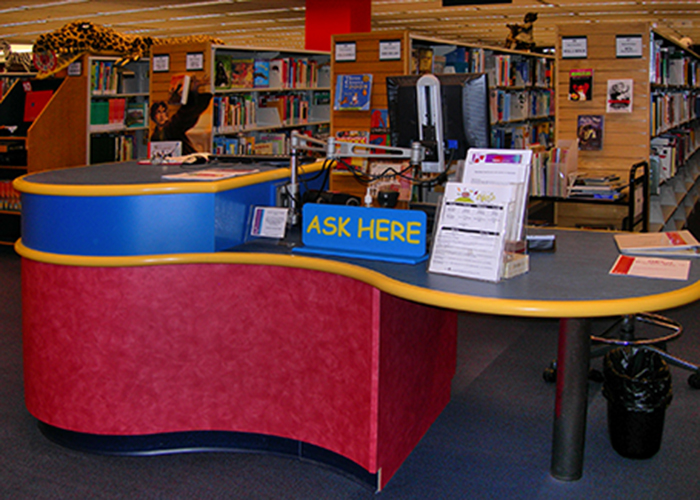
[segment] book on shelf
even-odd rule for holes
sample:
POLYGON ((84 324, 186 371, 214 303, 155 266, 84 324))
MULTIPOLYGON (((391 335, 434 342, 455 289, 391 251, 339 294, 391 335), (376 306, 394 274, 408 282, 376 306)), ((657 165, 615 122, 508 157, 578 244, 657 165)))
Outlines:
POLYGON ((147 103, 143 102, 138 102, 128 101, 126 108, 125 125, 132 128, 141 127, 145 127, 147 124, 147 118, 148 114, 147 109, 147 103))
POLYGON ((217 51, 215 54, 215 70, 214 85, 216 89, 227 89, 231 87, 231 56, 217 51))
POLYGON ((270 62, 266 60, 256 59, 254 63, 253 85, 257 88, 265 88, 269 87, 270 83, 270 62))
POLYGON ((231 88, 253 88, 254 84, 254 69, 255 60, 252 58, 231 58, 231 72, 230 76, 231 82, 231 88))
POLYGON ((124 125, 125 121, 126 111, 126 98, 112 98, 108 100, 108 124, 118 126, 124 125))
POLYGON ((700 244, 690 231, 686 230, 679 231, 658 232, 646 233, 627 233, 613 235, 620 253, 627 255, 671 257, 681 258, 700 257, 700 244))

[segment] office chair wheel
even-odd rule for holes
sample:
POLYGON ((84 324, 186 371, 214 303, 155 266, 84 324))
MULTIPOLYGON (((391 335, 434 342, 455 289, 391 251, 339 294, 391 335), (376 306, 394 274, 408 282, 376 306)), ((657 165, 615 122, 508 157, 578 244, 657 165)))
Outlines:
POLYGON ((693 388, 694 389, 700 389, 700 372, 696 372, 689 376, 688 381, 689 386, 693 388))
POLYGON ((543 378, 546 382, 551 383, 557 382, 556 381, 556 362, 552 362, 543 372, 543 378))

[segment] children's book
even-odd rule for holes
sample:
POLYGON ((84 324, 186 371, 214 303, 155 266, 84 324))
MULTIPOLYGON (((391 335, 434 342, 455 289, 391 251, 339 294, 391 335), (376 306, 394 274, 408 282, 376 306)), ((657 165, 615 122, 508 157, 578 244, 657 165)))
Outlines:
POLYGON ((336 88, 334 110, 350 110, 369 111, 372 83, 372 74, 357 74, 355 75, 338 75, 336 84, 336 88))

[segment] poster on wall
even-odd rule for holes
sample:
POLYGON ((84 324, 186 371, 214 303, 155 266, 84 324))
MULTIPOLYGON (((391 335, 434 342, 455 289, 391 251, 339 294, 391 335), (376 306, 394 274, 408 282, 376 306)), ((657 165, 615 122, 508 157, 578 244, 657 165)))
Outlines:
POLYGON ((590 101, 592 98, 593 76, 593 69, 571 69, 569 75, 569 92, 568 99, 571 101, 590 101))
POLYGON ((198 152, 210 152, 213 116, 212 95, 209 89, 209 81, 198 76, 182 74, 172 76, 171 85, 164 86, 162 90, 157 89, 152 92, 152 102, 150 108, 150 129, 149 142, 169 142, 176 141, 181 143, 181 155, 187 155, 198 152))
POLYGON ((632 113, 633 93, 633 79, 616 79, 614 80, 608 80, 607 87, 606 112, 611 113, 632 113))
POLYGON ((603 133, 604 117, 601 115, 579 115, 577 121, 577 136, 579 140, 579 150, 586 151, 597 151, 602 149, 603 143, 603 133))

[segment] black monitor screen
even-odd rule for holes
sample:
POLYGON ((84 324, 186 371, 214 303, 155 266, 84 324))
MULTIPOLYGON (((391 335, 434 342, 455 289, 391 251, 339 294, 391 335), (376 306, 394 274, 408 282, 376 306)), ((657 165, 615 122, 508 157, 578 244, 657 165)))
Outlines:
MULTIPOLYGON (((442 106, 443 130, 446 147, 454 152, 452 158, 456 160, 464 159, 469 148, 488 148, 490 143, 489 92, 486 73, 464 73, 462 74, 435 74, 440 83, 442 106)), ((399 147, 410 147, 412 143, 419 140, 416 84, 422 75, 404 75, 386 77, 391 145, 399 147)), ((445 158, 449 157, 451 153, 446 152, 445 158)))

